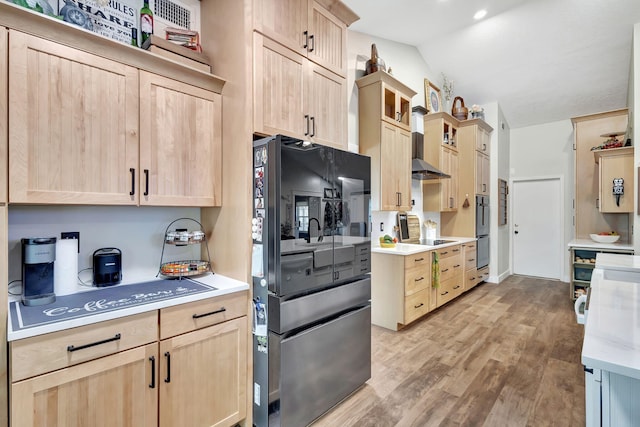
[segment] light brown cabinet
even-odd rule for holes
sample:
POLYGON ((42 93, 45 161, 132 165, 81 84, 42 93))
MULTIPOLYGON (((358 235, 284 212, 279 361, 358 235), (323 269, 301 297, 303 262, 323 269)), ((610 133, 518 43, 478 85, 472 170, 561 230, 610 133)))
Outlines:
POLYGON ((431 266, 432 254, 429 250, 415 254, 404 256, 372 253, 372 323, 393 330, 398 330, 425 315, 431 310, 432 303, 431 298, 431 266))
POLYGON ((443 248, 437 250, 438 256, 438 268, 440 269, 439 280, 439 285, 436 292, 436 306, 439 307, 445 304, 460 295, 464 291, 463 282, 463 273, 465 266, 463 260, 461 244, 443 248))
POLYGON ((219 94, 150 73, 76 49, 16 31, 10 31, 9 71, 18 78, 9 91, 9 154, 11 158, 9 200, 16 203, 98 204, 141 204, 175 206, 219 206, 221 202, 221 98, 219 94))
MULTIPOLYGON (((2 292, 0 295, 0 307, 2 307, 0 318, 0 378, 4 378, 4 383, 0 388, 0 425, 8 425, 8 411, 9 403, 8 399, 7 368, 8 364, 7 361, 7 316, 6 307, 8 307, 7 292, 2 292)), ((4 289, 8 289, 8 240, 7 206, 0 202, 0 285, 4 289)))
POLYGON ((598 165, 599 191, 599 211, 603 213, 630 213, 634 211, 634 170, 633 163, 634 151, 633 147, 623 147, 610 149, 594 151, 595 160, 598 165), (615 186, 622 194, 616 195, 614 191, 614 180, 622 180, 621 185, 615 186))
POLYGON ((451 176, 449 179, 441 179, 441 186, 440 193, 441 197, 440 208, 440 212, 448 212, 457 211, 458 207, 458 183, 459 161, 458 152, 449 148, 443 147, 441 150, 441 160, 440 165, 443 172, 451 176))
POLYGON ((476 184, 476 194, 489 195, 490 185, 490 160, 489 156, 477 151, 476 154, 476 176, 475 180, 476 184))
POLYGON ((459 125, 458 120, 446 113, 437 113, 424 115, 424 144, 423 148, 424 160, 451 176, 450 178, 442 178, 438 180, 431 180, 423 181, 423 207, 424 211, 456 212, 460 203, 458 191, 459 179, 458 129, 459 125))
POLYGON ((246 417, 247 393, 247 292, 241 292, 163 309, 11 342, 11 425, 33 427, 42 425, 59 426, 164 426, 187 425, 232 426, 246 417), (108 396, 103 395, 105 389, 110 391, 108 396))
POLYGON ((370 156, 372 169, 371 173, 372 181, 371 197, 373 210, 390 210, 394 211, 411 209, 411 136, 410 131, 406 129, 408 124, 410 130, 410 108, 407 107, 408 114, 397 115, 388 108, 389 103, 388 96, 391 92, 395 101, 397 93, 406 94, 402 99, 409 99, 416 93, 386 73, 380 71, 366 76, 355 81, 359 89, 359 137, 360 153, 370 156), (394 86, 400 89, 390 91, 394 86), (394 116, 401 120, 393 120, 394 116))
POLYGON ((477 247, 476 242, 462 244, 463 252, 463 260, 464 264, 463 281, 464 285, 462 290, 466 291, 476 286, 480 282, 478 273, 477 272, 477 247))
POLYGON ((339 75, 344 75, 346 71, 346 24, 331 13, 319 2, 313 0, 253 0, 255 30, 275 41, 331 71, 339 75))
POLYGON ((221 124, 222 110, 222 102, 220 94, 189 85, 181 82, 151 73, 140 71, 140 169, 140 205, 178 206, 220 206, 222 202, 221 188, 222 174, 221 154, 222 150, 221 124))
POLYGON ((254 74, 254 131, 267 135, 281 133, 302 139, 343 148, 346 141, 347 124, 346 97, 346 79, 328 71, 272 40, 254 32, 254 51, 255 55, 254 74))

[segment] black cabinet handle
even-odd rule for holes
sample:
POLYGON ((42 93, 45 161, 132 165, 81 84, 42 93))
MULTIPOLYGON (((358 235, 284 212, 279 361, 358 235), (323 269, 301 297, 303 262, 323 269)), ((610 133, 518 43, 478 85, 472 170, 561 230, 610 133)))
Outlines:
POLYGON ((441 270, 441 274, 442 273, 449 271, 448 267, 447 269, 441 270))
POLYGON ((164 355, 166 359, 167 369, 167 375, 165 379, 164 380, 165 383, 169 383, 170 381, 170 359, 171 357, 169 352, 165 352, 164 355))
POLYGON ((148 169, 144 169, 143 171, 145 176, 145 189, 144 196, 148 196, 149 194, 149 171, 148 169))
POLYGON ((151 363, 151 383, 149 384, 149 388, 155 388, 155 358, 154 356, 150 356, 149 359, 151 363))
POLYGON ((305 115, 304 117, 306 121, 306 130, 304 134, 306 136, 310 135, 309 134, 310 125, 309 122, 309 115, 305 115))
POLYGON ((443 296, 449 293, 448 291, 444 291, 446 292, 439 294, 442 296, 443 296))
POLYGON ((448 251, 444 251, 446 252, 441 252, 440 255, 442 256, 448 254, 448 251))
POLYGON ((418 282, 424 280, 424 277, 420 277, 413 280, 416 282, 418 282))
POLYGON ((303 47, 304 48, 306 49, 308 47, 309 43, 309 36, 308 31, 304 31, 303 34, 305 38, 305 41, 303 47))
POLYGON ((225 309, 227 308, 223 307, 219 309, 214 311, 202 314, 193 314, 193 319, 196 319, 224 312, 227 310, 225 309))
POLYGON ((593 374, 594 370, 593 372, 593 368, 587 368, 585 365, 583 368, 585 373, 586 372, 592 374, 593 374))
POLYGON ((415 261, 413 262, 419 262, 424 260, 424 258, 418 258, 413 260, 415 261))
POLYGON ((311 42, 311 49, 310 47, 309 52, 313 52, 315 49, 315 37, 314 35, 310 35, 309 37, 311 42))
POLYGON ((418 308, 424 305, 424 303, 420 303, 419 305, 415 305, 414 308, 418 308))
POLYGON ((452 267, 457 268, 458 268, 462 265, 457 264, 459 265, 455 265, 452 267))
POLYGON ((460 288, 460 285, 458 285, 453 288, 453 289, 457 289, 460 288))
POLYGON ((99 345, 104 344, 110 342, 116 341, 121 339, 121 334, 119 333, 114 336, 114 337, 91 343, 79 346, 70 345, 66 348, 68 352, 72 352, 80 350, 99 345))
POLYGON ((131 190, 129 194, 132 196, 135 194, 135 168, 130 168, 131 178, 131 190))
POLYGON ((312 116, 310 118, 312 126, 312 131, 310 136, 312 137, 315 136, 316 131, 315 122, 315 118, 316 117, 312 116))
POLYGON ((451 251, 455 252, 459 252, 461 250, 459 249, 454 249, 451 251))

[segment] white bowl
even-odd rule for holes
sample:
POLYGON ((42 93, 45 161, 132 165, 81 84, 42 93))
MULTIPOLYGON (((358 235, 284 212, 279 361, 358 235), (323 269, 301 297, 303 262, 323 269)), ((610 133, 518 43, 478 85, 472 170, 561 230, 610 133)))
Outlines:
POLYGON ((600 243, 613 243, 618 241, 620 237, 620 235, 606 235, 590 234, 590 238, 594 241, 600 243))

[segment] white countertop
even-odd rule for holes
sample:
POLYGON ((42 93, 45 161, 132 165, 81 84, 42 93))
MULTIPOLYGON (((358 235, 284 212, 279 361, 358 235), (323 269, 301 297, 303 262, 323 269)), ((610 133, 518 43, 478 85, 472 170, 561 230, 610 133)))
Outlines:
MULTIPOLYGON (((11 341, 86 325, 159 309, 176 305, 200 300, 236 292, 248 290, 249 284, 218 274, 206 274, 208 275, 193 278, 197 281, 206 285, 216 288, 209 291, 153 302, 146 304, 129 307, 118 310, 98 313, 94 315, 60 321, 55 323, 18 330, 14 330, 11 321, 11 316, 8 316, 8 331, 7 340, 11 341)), ((97 289, 109 289, 107 288, 93 288, 84 292, 91 292, 97 289)), ((113 287, 136 285, 135 284, 122 284, 113 287)), ((16 301, 15 296, 9 301, 16 301)))
POLYGON ((596 250, 599 249, 625 250, 630 251, 635 250, 631 244, 618 242, 614 243, 601 243, 595 242, 590 239, 574 239, 568 243, 568 248, 580 248, 596 250))
POLYGON ((460 237, 439 237, 439 239, 447 240, 451 240, 454 242, 437 245, 425 245, 419 244, 399 243, 398 242, 394 248, 383 248, 379 246, 379 241, 377 242, 372 240, 372 244, 371 251, 377 253, 405 256, 446 247, 476 241, 476 238, 460 237))
POLYGON ((604 370, 633 378, 640 379, 640 283, 618 280, 611 280, 604 277, 605 270, 595 268, 591 280, 591 291, 582 352, 582 363, 588 367, 604 370))
POLYGON ((602 253, 598 253, 596 257, 596 262, 595 267, 603 269, 636 272, 640 273, 640 256, 621 254, 602 253))

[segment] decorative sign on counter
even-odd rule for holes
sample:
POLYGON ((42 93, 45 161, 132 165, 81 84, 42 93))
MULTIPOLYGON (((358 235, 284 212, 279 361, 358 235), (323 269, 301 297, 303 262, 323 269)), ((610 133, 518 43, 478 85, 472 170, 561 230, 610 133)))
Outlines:
POLYGON ((138 30, 138 9, 142 2, 131 0, 58 0, 58 12, 62 16, 63 20, 99 34, 126 44, 132 44, 132 39, 133 29, 138 30))
POLYGON ((160 301, 214 290, 216 288, 191 280, 159 280, 129 285, 122 285, 57 297, 54 303, 38 306, 25 306, 18 301, 11 302, 9 308, 12 325, 14 331, 68 320, 160 301))

